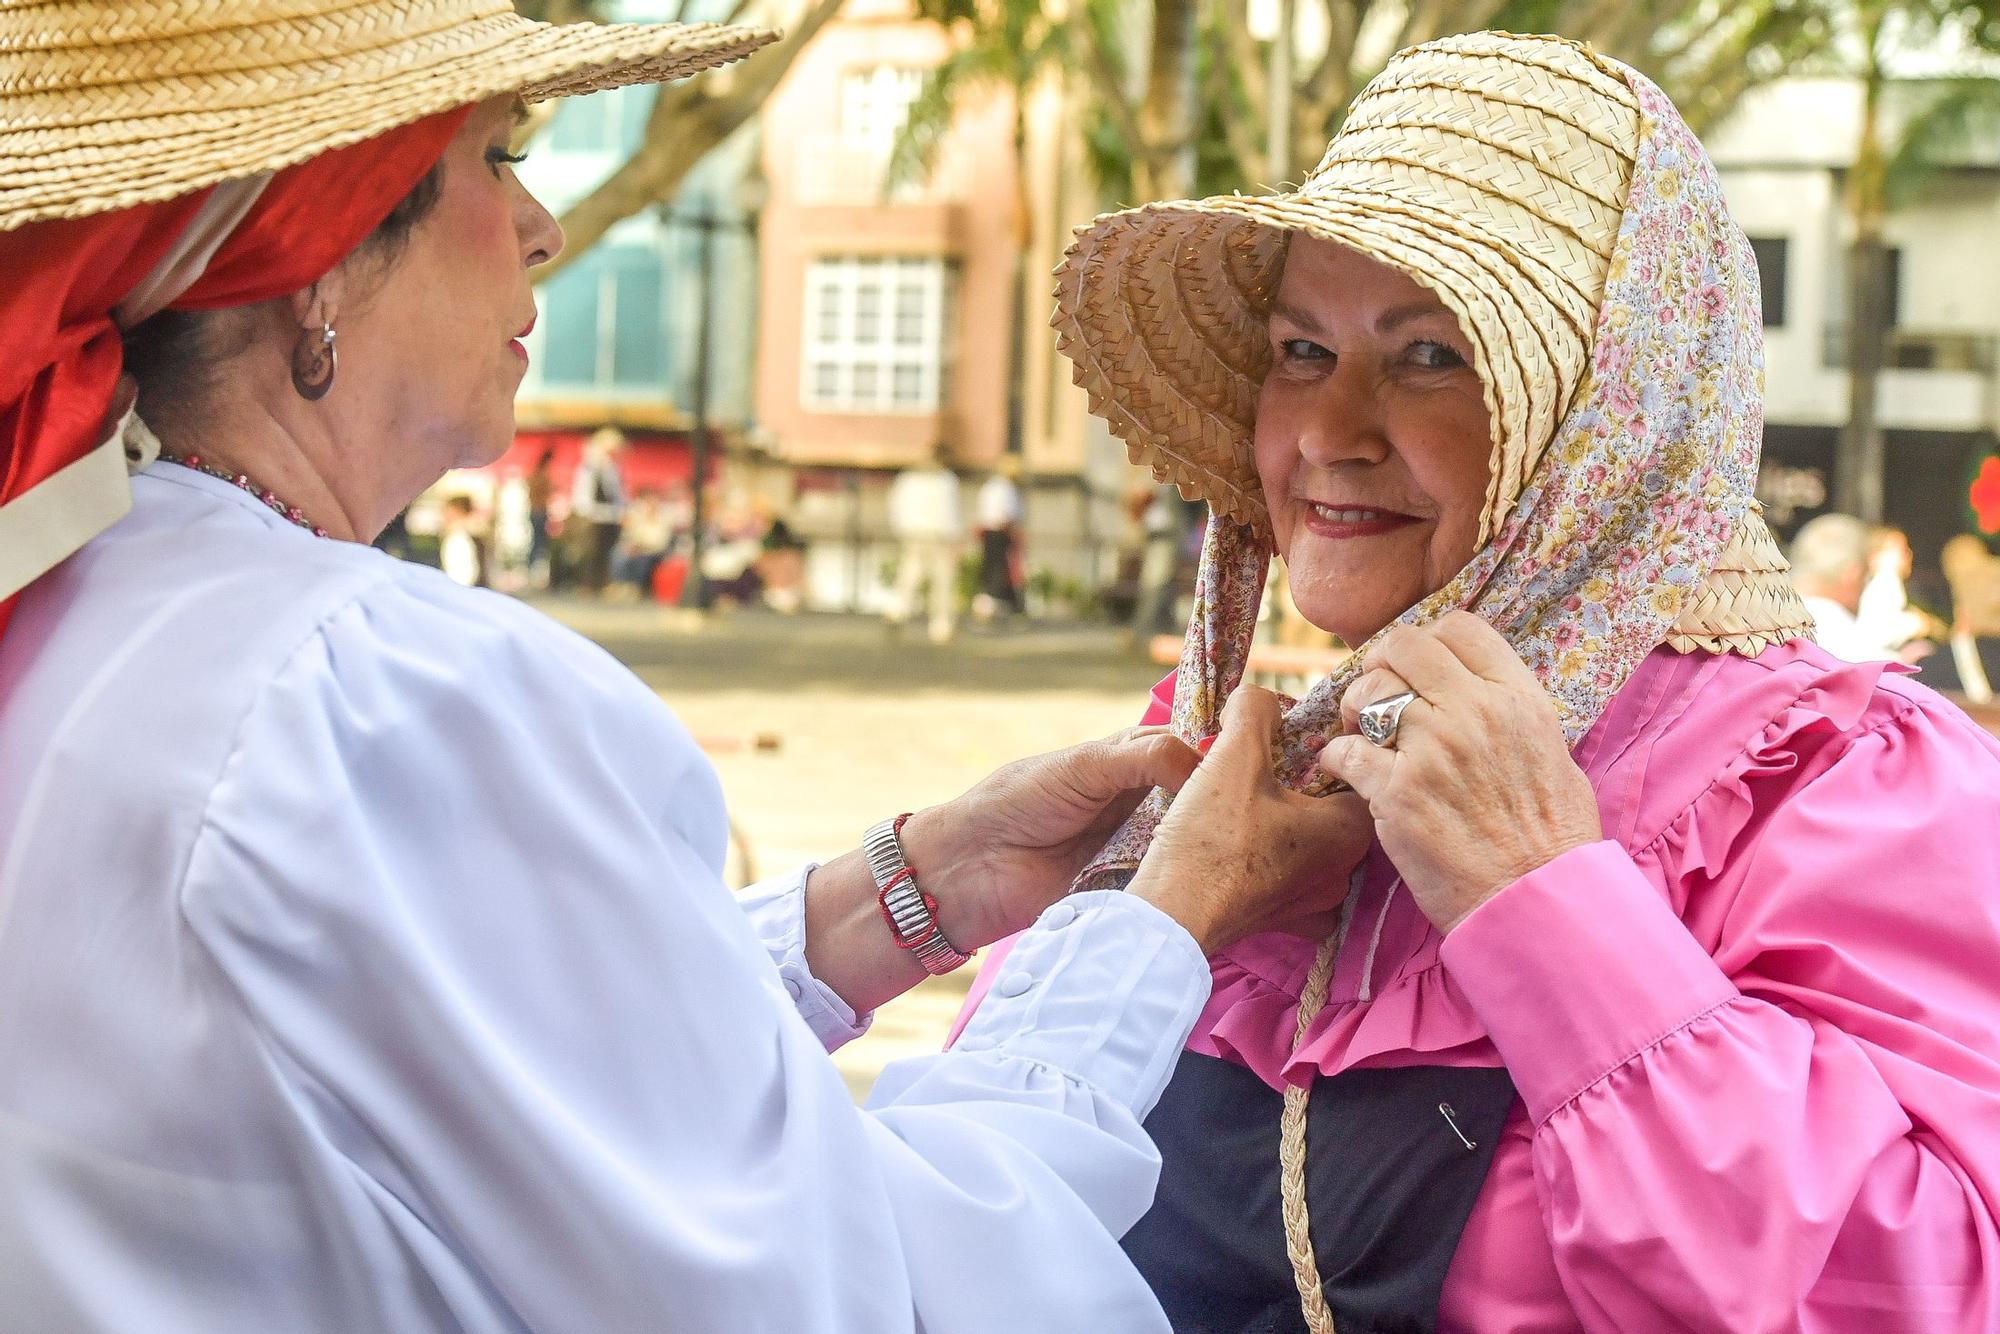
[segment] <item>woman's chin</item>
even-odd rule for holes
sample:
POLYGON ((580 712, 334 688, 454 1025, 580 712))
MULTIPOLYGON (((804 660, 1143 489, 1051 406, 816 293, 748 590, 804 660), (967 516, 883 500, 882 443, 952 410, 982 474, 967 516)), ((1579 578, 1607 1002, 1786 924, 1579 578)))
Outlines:
POLYGON ((490 427, 470 434, 461 447, 459 456, 452 466, 456 468, 478 468, 493 464, 505 455, 515 442, 513 413, 509 410, 503 423, 497 423, 490 427))
POLYGON ((1345 548, 1332 552, 1315 548, 1324 544, 1295 543, 1285 566, 1292 600, 1304 620, 1339 637, 1346 644, 1359 645, 1428 593, 1422 582, 1411 577, 1422 552, 1377 553, 1375 560, 1358 560, 1345 548))
POLYGON ((1295 589, 1294 604, 1307 622, 1335 636, 1343 643, 1357 648, 1397 618, 1410 604, 1405 602, 1392 607, 1384 603, 1366 607, 1359 607, 1357 599, 1325 599, 1326 605, 1308 605, 1322 599, 1299 599, 1295 589))

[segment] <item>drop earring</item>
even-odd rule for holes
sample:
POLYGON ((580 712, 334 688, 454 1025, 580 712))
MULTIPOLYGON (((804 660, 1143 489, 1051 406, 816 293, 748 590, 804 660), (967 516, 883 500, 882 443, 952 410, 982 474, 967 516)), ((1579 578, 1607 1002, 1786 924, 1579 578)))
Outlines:
POLYGON ((330 323, 323 323, 318 331, 302 329, 293 351, 291 362, 292 383, 299 396, 308 401, 317 401, 325 396, 332 386, 337 372, 336 331, 330 323))

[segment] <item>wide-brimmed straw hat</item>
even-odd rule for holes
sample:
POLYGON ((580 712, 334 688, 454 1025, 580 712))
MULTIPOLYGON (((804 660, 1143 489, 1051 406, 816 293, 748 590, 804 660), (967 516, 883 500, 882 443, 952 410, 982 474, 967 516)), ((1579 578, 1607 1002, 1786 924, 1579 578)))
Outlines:
POLYGON ((532 101, 625 85, 674 79, 742 57, 776 37, 768 30, 712 24, 545 24, 522 18, 503 0, 0 0, 0 231, 44 219, 79 217, 172 198, 222 181, 272 171, 456 106, 512 92, 532 101))
MULTIPOLYGON (((1492 465, 1480 540, 1498 529, 1588 378, 1599 313, 1630 187, 1644 117, 1623 67, 1568 39, 1486 32, 1446 38, 1402 51, 1358 96, 1319 165, 1295 191, 1149 204, 1101 217, 1079 231, 1057 274, 1055 329, 1078 383, 1138 464, 1268 538, 1272 530, 1251 452, 1257 397, 1269 360, 1266 320, 1291 236, 1301 233, 1345 246, 1398 269, 1427 287, 1454 313, 1471 343, 1492 424, 1492 465)), ((1781 556, 1754 506, 1669 641, 1683 648, 1759 647, 1802 629, 1781 556)))
POLYGON ((1257 395, 1268 361, 1265 320, 1290 235, 1300 232, 1352 248, 1410 274, 1439 294, 1470 338, 1495 428, 1494 498, 1516 489, 1539 444, 1547 442, 1581 375, 1630 176, 1640 122, 1632 89, 1586 48, 1564 40, 1479 32, 1401 52, 1357 98, 1318 167, 1297 191, 1151 204, 1100 218, 1077 236, 1058 275, 1058 337, 1092 403, 1140 461, 1223 515, 1263 528, 1268 522, 1250 451, 1257 395))

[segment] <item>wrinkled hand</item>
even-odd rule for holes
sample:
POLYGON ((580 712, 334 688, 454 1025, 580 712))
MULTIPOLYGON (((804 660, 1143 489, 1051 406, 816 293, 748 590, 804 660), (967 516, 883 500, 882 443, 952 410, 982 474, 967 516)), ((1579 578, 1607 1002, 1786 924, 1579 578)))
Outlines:
POLYGON ((1364 662, 1365 673, 1348 688, 1342 703, 1348 734, 1330 741, 1318 760, 1322 770, 1348 783, 1368 803, 1382 847, 1430 920, 1446 933, 1488 898, 1562 853, 1603 837, 1595 792, 1570 755, 1553 705, 1541 685, 1502 636, 1476 615, 1455 611, 1428 626, 1399 628, 1386 635, 1364 662), (1393 750, 1377 747, 1354 732, 1360 708, 1408 689, 1419 695, 1404 711, 1393 750))
POLYGON ((958 949, 973 950, 1029 926, 1046 906, 1066 893, 1075 876, 1154 786, 1178 791, 1198 762, 1194 751, 1163 727, 1146 727, 1005 765, 956 800, 915 814, 905 825, 902 840, 908 861, 923 885, 939 899, 939 926, 958 949))
POLYGON ((1354 796, 1309 797, 1281 786, 1272 773, 1272 750, 1281 718, 1280 700, 1269 691, 1241 685, 1225 705, 1221 731, 1158 830, 1129 890, 1149 899, 1183 924, 1209 954, 1243 937, 1330 911, 1346 896, 1350 871, 1368 851, 1372 833, 1365 804, 1354 796))

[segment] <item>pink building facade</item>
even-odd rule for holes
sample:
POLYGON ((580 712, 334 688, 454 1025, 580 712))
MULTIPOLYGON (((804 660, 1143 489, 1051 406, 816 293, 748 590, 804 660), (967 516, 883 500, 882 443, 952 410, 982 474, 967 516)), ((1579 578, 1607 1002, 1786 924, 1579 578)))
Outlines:
POLYGON ((925 76, 949 51, 946 32, 911 18, 902 0, 853 0, 802 54, 761 116, 763 171, 772 189, 761 221, 756 416, 779 458, 794 467, 897 468, 926 459, 940 442, 961 467, 989 466, 1007 447, 1008 340, 1014 335, 1013 286, 1019 231, 1011 104, 1002 92, 962 109, 927 180, 887 188, 889 154, 925 76))

